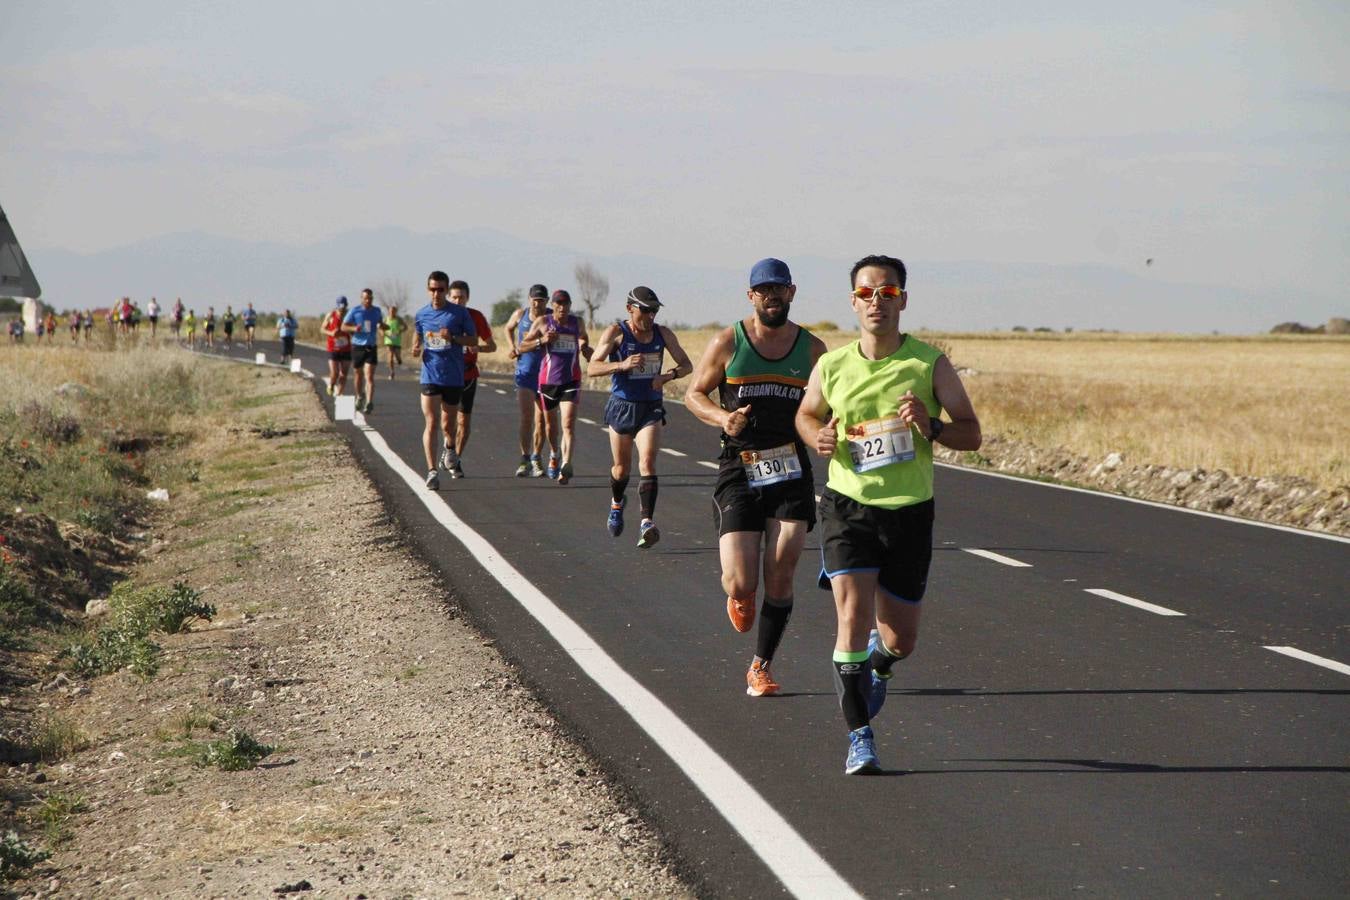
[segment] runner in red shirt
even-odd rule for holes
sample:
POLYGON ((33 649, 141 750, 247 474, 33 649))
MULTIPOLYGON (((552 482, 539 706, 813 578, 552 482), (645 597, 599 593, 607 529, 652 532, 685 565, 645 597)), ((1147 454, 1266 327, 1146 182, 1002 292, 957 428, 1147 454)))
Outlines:
POLYGON ((456 280, 450 283, 450 302, 466 308, 474 324, 478 337, 478 345, 464 348, 465 380, 457 415, 456 451, 451 478, 463 478, 461 461, 470 431, 470 422, 478 384, 479 372, 477 361, 479 353, 491 353, 496 351, 496 343, 486 318, 481 311, 467 307, 470 295, 470 288, 464 280, 456 280))
POLYGON ((329 311, 321 322, 321 332, 326 336, 329 365, 328 392, 330 396, 340 396, 344 391, 352 360, 351 343, 351 336, 342 329, 343 320, 347 313, 348 301, 345 296, 339 296, 336 301, 335 308, 329 311))

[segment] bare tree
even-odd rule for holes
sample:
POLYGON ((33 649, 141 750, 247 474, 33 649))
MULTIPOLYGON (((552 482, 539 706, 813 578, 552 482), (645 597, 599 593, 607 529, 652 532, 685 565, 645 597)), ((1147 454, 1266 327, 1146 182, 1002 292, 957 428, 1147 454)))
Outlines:
POLYGON ((376 303, 385 307, 396 306, 405 312, 409 311, 410 296, 408 283, 398 278, 384 278, 373 283, 371 288, 374 292, 376 303))
POLYGON ((596 313, 606 300, 609 292, 609 281, 590 261, 581 261, 573 268, 580 301, 585 308, 588 327, 593 330, 596 326, 596 313))

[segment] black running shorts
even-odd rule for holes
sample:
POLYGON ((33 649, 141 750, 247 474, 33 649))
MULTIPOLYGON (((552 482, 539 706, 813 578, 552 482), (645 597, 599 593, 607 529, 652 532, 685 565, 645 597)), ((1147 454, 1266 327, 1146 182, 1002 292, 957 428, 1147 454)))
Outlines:
POLYGON ((352 357, 353 365, 358 368, 367 365, 374 366, 378 366, 378 350, 376 346, 371 345, 369 346, 353 346, 352 351, 352 357))
POLYGON ((420 386, 422 396, 438 396, 444 404, 455 406, 459 405, 463 392, 463 386, 451 386, 423 383, 420 386))
POLYGON ((822 558, 821 587, 828 588, 828 577, 855 571, 879 571, 879 587, 897 600, 912 603, 920 602, 925 592, 932 553, 934 500, 895 509, 868 506, 826 488, 819 506, 821 552, 822 558))
POLYGON ((461 412, 466 415, 472 415, 478 384, 478 378, 474 378, 465 384, 462 390, 459 404, 461 412))
POLYGON ((345 361, 350 362, 352 355, 350 348, 349 349, 334 351, 329 351, 328 356, 329 360, 338 361, 340 362, 345 361))
POLYGON ((750 487, 743 465, 738 457, 721 461, 713 497, 713 520, 719 536, 734 532, 763 532, 769 519, 806 521, 809 532, 816 525, 816 505, 812 475, 809 468, 805 469, 801 478, 770 485, 759 489, 750 487))
POLYGON ((539 384, 538 389, 540 400, 546 410, 557 409, 561 402, 577 403, 579 399, 580 382, 573 382, 553 385, 547 384, 539 384))

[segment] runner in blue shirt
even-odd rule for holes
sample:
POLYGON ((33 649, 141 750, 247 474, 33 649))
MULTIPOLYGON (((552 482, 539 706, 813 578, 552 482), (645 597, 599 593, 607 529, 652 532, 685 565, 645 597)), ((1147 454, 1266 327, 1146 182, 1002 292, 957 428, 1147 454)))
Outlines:
POLYGON ((378 345, 377 341, 384 318, 382 309, 374 305, 373 291, 369 288, 362 290, 360 304, 348 312, 343 320, 342 330, 352 335, 352 361, 355 377, 356 411, 368 414, 373 411, 373 401, 375 374, 378 364, 378 345))
POLYGON ((249 350, 253 350, 253 343, 255 330, 257 322, 257 314, 251 301, 241 314, 241 318, 245 331, 245 336, 246 346, 249 350))
POLYGON ((282 357, 281 361, 283 365, 288 364, 294 353, 295 336, 299 325, 288 308, 282 316, 277 319, 276 326, 282 345, 282 357))
POLYGON ((443 271, 433 271, 428 277, 427 288, 431 301, 414 315, 412 357, 422 359, 421 382, 421 405, 425 421, 423 444, 428 470, 426 485, 431 490, 439 490, 434 441, 438 412, 443 439, 441 463, 454 477, 458 468, 455 450, 456 419, 464 383, 463 347, 477 345, 476 329, 467 309, 449 302, 448 295, 450 279, 443 271))

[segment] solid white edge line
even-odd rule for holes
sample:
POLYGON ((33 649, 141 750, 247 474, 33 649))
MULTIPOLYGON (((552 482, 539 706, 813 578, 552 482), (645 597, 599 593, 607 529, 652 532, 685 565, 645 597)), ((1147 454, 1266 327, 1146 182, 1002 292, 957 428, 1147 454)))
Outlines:
POLYGON ((428 491, 421 479, 395 454, 379 432, 368 426, 360 428, 373 448, 445 529, 461 542, 480 566, 510 593, 580 667, 601 688, 652 738, 719 812, 792 894, 801 897, 861 897, 745 780, 653 694, 631 677, 579 626, 496 551, 494 547, 457 516, 446 502, 435 502, 440 496, 428 491))
POLYGON ((1350 675, 1350 665, 1309 653, 1290 646, 1265 646, 1266 649, 1293 658, 1320 666, 1345 675, 1350 675))
POLYGON ((663 447, 660 451, 676 457, 686 457, 687 454, 677 450, 663 447))
POLYGON ((1160 606, 1107 589, 1092 588, 1083 590, 1086 592, 1109 599, 1163 616, 1172 616, 1181 617, 1187 614, 1160 606))
POLYGON ((1026 563, 991 551, 978 548, 966 548, 961 548, 965 552, 1009 566, 1016 567, 1033 567, 1032 564, 1026 563))
POLYGON ((1104 498, 1128 502, 1240 524, 1253 526, 1349 544, 1350 537, 1243 518, 1154 501, 1069 485, 1056 484, 1006 473, 989 471, 935 460, 934 465, 962 472, 1016 481, 1043 487, 1088 494, 1104 498))

